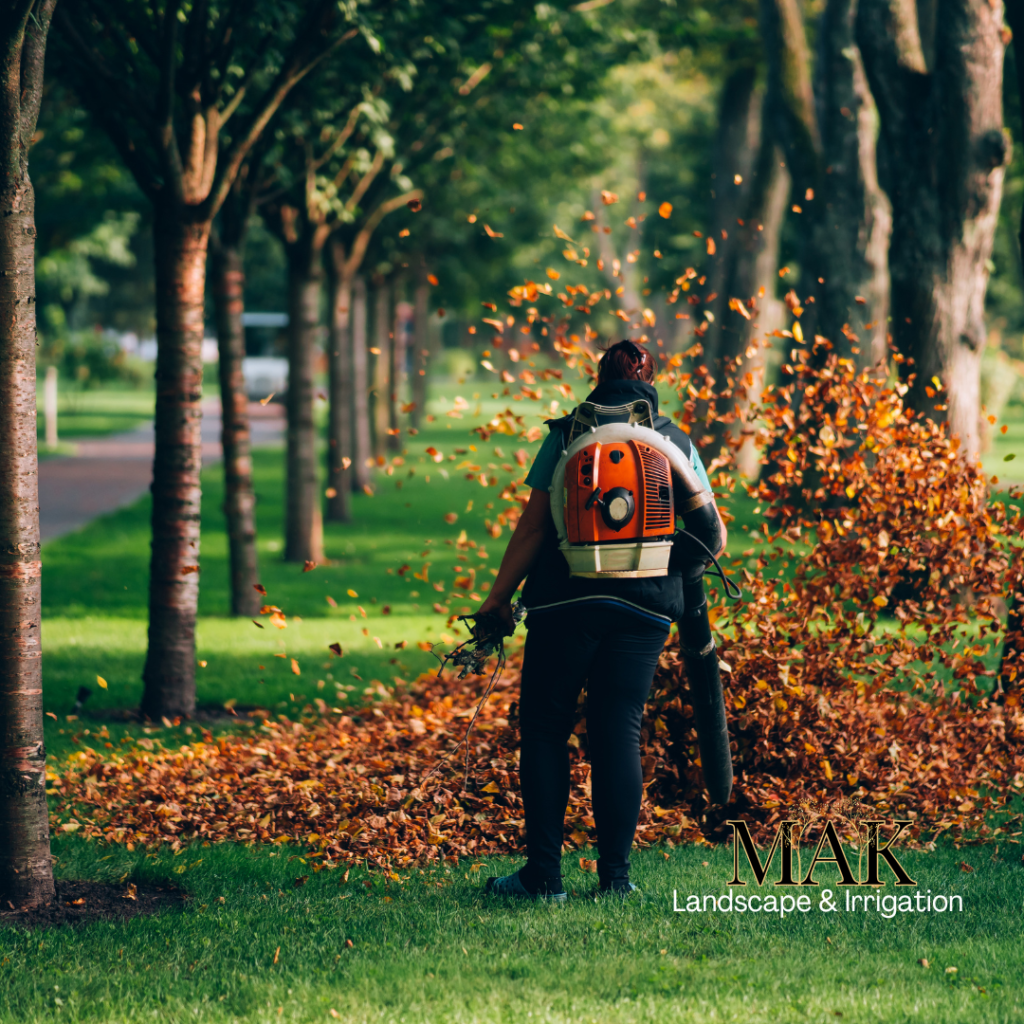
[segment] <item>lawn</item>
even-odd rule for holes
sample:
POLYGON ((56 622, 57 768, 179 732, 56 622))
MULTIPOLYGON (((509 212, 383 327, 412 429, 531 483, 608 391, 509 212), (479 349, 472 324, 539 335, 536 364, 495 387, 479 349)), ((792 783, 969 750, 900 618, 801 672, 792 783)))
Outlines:
MULTIPOLYGON (((95 923, 76 931, 0 932, 0 1021, 69 1020, 87 1022, 188 1021, 517 1022, 832 1021, 857 1022, 1011 1022, 1024 1015, 1020 847, 908 854, 901 858, 924 890, 963 897, 963 913, 906 913, 887 919, 874 912, 820 911, 817 891, 807 913, 777 914, 675 913, 689 895, 723 894, 733 866, 729 850, 693 847, 645 851, 636 856, 634 875, 643 893, 626 901, 594 897, 595 880, 567 858, 564 877, 573 894, 566 906, 516 905, 481 894, 481 878, 511 866, 506 860, 410 870, 390 879, 337 870, 313 873, 297 848, 190 847, 175 855, 94 848, 70 837, 55 842, 58 874, 121 880, 178 882, 191 894, 183 911, 123 924, 95 923)), ((829 870, 817 872, 826 889, 829 870)))
MULTIPOLYGON (((58 435, 60 443, 129 431, 152 419, 156 392, 150 382, 137 388, 127 384, 107 384, 94 388, 85 388, 61 378, 58 387, 58 435)), ((37 387, 37 430, 42 452, 45 435, 43 388, 41 382, 37 387)))
MULTIPOLYGON (((573 896, 564 908, 512 905, 481 895, 481 879, 511 866, 500 860, 401 871, 397 877, 314 870, 302 847, 187 846, 178 853, 102 847, 64 833, 53 841, 58 876, 119 882, 172 881, 189 895, 184 910, 154 918, 32 933, 0 928, 0 1021, 331 1021, 706 1021, 1014 1021, 1022 1019, 1024 872, 1019 844, 938 850, 901 855, 923 892, 963 895, 963 913, 927 914, 824 913, 816 909, 788 916, 675 913, 672 897, 724 892, 733 867, 731 850, 683 847, 639 851, 634 876, 643 894, 626 902, 592 898, 596 880, 568 856, 564 871, 573 896)), ((435 417, 416 438, 405 436, 393 476, 378 475, 373 496, 355 495, 353 523, 326 525, 328 564, 308 573, 281 560, 283 452, 265 449, 255 454, 261 575, 270 601, 287 613, 285 630, 227 617, 227 548, 222 526, 221 467, 205 471, 197 694, 204 705, 257 704, 279 711, 306 704, 321 691, 336 701, 438 664, 419 644, 457 638, 434 602, 458 612, 485 591, 509 534, 492 537, 486 525, 502 507, 499 486, 480 486, 479 474, 509 479, 519 441, 495 434, 485 445, 466 428, 510 403, 479 396, 486 384, 438 387, 430 411, 435 417), (454 578, 475 569, 471 590, 453 590, 454 578), (339 641, 345 657, 330 662, 326 645, 339 641)), ((55 762, 144 727, 109 718, 110 712, 138 706, 145 649, 149 507, 147 498, 43 548, 44 697, 47 747, 55 762), (93 692, 82 714, 74 716, 75 693, 83 684, 93 692)), ((736 555, 751 542, 740 526, 755 523, 752 505, 741 500, 729 548, 736 555)), ((190 741, 189 723, 171 727, 145 726, 167 745, 190 741)), ((523 402, 527 426, 541 423, 539 411, 523 402)), ((823 888, 835 882, 826 865, 817 872, 823 888)))

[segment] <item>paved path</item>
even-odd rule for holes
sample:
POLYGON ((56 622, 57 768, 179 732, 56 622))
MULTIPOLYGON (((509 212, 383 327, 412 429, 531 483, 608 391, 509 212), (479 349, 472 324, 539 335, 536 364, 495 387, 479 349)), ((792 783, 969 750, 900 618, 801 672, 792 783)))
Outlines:
MULTIPOLYGON (((41 537, 44 542, 77 530, 99 516, 131 503, 147 493, 151 482, 153 450, 153 425, 150 421, 131 432, 78 442, 76 455, 42 460, 39 464, 39 485, 41 537)), ((253 445, 273 444, 284 438, 284 407, 273 403, 263 406, 257 402, 249 405, 253 445)), ((220 460, 221 455, 220 438, 221 424, 219 399, 204 401, 202 428, 204 466, 220 460)))

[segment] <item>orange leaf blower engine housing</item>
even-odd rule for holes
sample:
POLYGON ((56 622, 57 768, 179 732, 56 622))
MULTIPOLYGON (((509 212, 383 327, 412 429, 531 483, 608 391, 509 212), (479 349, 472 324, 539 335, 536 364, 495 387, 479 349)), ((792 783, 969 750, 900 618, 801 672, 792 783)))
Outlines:
POLYGON ((710 492, 705 489, 682 450, 652 428, 650 404, 643 400, 625 406, 607 407, 585 402, 578 408, 571 428, 569 443, 554 471, 551 506, 562 553, 568 561, 571 575, 591 578, 667 576, 677 515, 702 510, 701 521, 710 515, 716 533, 719 525, 710 492), (681 508, 676 507, 676 493, 682 497, 681 508))

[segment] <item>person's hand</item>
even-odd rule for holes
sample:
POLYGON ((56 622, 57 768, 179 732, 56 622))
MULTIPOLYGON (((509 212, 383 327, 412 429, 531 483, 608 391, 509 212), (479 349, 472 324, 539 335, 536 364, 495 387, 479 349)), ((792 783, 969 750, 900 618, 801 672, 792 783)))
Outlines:
POLYGON ((488 615, 496 615, 502 623, 506 635, 514 633, 515 623, 513 615, 511 601, 507 599, 501 600, 493 596, 488 596, 479 609, 472 618, 477 621, 488 615))

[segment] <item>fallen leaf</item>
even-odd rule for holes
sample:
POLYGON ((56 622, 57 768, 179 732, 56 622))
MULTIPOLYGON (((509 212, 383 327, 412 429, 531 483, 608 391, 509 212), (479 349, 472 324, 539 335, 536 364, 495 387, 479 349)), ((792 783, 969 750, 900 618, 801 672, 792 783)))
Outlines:
POLYGON ((304 565, 303 572, 305 573, 314 570, 317 566, 317 562, 313 560, 305 560, 304 565))

